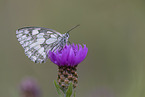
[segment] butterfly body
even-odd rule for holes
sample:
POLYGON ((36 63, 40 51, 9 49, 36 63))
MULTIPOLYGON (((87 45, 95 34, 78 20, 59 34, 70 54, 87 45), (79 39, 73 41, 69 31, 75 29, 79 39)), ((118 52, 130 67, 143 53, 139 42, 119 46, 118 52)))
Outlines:
POLYGON ((47 58, 47 55, 50 50, 52 51, 56 51, 55 50, 59 49, 61 50, 68 42, 69 35, 68 33, 62 34, 61 34, 58 32, 54 30, 48 28, 38 27, 23 27, 25 28, 21 28, 16 31, 16 35, 18 39, 18 40, 24 49, 25 51, 25 53, 28 57, 29 58, 34 62, 37 63, 41 63, 46 62, 47 58))

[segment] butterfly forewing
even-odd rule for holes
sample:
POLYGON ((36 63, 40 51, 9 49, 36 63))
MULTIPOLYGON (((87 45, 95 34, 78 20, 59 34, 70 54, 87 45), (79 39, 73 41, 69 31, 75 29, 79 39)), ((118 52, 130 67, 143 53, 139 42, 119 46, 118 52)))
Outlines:
POLYGON ((24 49, 25 51, 25 53, 28 57, 29 58, 34 62, 39 63, 45 62, 47 59, 47 54, 49 50, 51 50, 55 49, 59 47, 59 43, 62 38, 62 34, 61 34, 58 32, 54 30, 46 28, 38 27, 23 27, 25 28, 21 28, 16 31, 16 33, 18 40, 24 49))

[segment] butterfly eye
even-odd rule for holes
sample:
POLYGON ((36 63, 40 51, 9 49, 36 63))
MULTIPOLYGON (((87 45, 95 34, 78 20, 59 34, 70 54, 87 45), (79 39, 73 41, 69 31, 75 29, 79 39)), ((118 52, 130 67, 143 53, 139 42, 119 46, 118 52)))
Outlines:
POLYGON ((69 33, 65 33, 65 37, 69 37, 69 33))

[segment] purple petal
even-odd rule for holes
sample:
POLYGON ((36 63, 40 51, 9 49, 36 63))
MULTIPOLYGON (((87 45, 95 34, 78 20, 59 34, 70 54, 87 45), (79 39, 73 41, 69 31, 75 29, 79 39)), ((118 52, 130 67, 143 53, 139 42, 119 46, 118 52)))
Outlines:
POLYGON ((74 62, 74 56, 75 56, 73 48, 70 48, 70 51, 68 59, 69 64, 72 66, 74 62))

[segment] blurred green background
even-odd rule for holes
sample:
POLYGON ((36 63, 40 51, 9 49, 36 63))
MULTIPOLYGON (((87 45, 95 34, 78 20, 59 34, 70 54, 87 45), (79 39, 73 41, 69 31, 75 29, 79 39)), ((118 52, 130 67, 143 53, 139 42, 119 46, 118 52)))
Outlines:
POLYGON ((32 26, 45 27, 53 29, 62 33, 64 33, 72 27, 78 24, 82 25, 71 32, 70 41, 75 43, 86 44, 89 50, 88 54, 86 58, 78 67, 79 80, 76 97, 145 97, 145 42, 145 1, 143 0, 0 0, 0 97, 17 97, 18 91, 18 86, 22 79, 26 77, 33 77, 38 80, 39 85, 42 89, 43 97, 58 97, 56 90, 53 84, 53 80, 56 80, 57 76, 57 66, 49 61, 44 64, 36 64, 29 60, 25 55, 23 49, 17 40, 15 32, 17 29, 26 26, 32 26))

